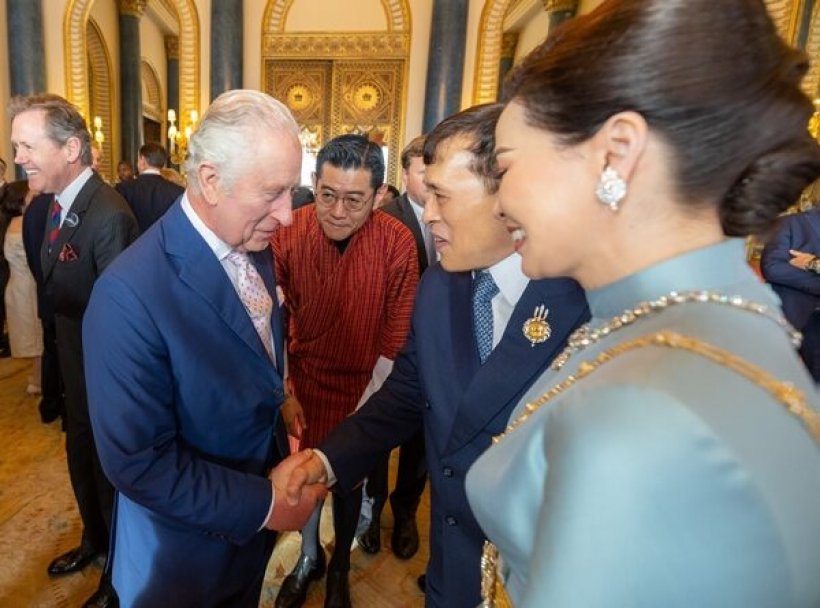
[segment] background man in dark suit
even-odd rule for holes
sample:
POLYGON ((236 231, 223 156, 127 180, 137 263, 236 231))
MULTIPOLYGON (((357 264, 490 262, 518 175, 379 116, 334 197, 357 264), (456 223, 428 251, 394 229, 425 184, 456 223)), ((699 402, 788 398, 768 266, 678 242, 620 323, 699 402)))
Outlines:
POLYGON ((5 328, 6 315, 5 308, 5 299, 2 297, 9 279, 10 270, 3 252, 3 245, 10 218, 3 210, 4 206, 2 204, 7 192, 7 183, 5 179, 5 174, 7 165, 4 159, 0 158, 0 357, 6 357, 10 356, 10 352, 7 334, 5 328))
POLYGON ((820 304, 820 208, 782 217, 778 231, 764 248, 761 259, 761 272, 781 299, 784 315, 794 327, 803 333, 803 342, 800 349, 800 355, 816 382, 820 382, 820 313, 817 308, 820 304))
MULTIPOLYGON (((44 293, 54 306, 57 348, 65 388, 66 422, 66 444, 69 474, 83 523, 83 534, 80 546, 56 558, 48 567, 49 575, 62 575, 80 570, 96 555, 107 551, 114 491, 103 474, 94 444, 86 400, 81 329, 83 316, 94 283, 105 268, 137 235, 136 222, 125 201, 91 169, 91 139, 85 121, 74 106, 57 95, 15 97, 10 104, 12 141, 16 162, 27 173, 30 189, 54 195, 41 253, 44 293)), ((117 601, 104 575, 99 588, 87 605, 111 606, 117 601)))
POLYGON ((430 555, 426 580, 427 606, 446 608, 472 608, 480 603, 480 558, 484 537, 466 501, 464 478, 470 466, 504 428, 513 407, 564 346, 571 332, 590 317, 583 291, 570 279, 526 280, 507 227, 495 214, 497 182, 493 166, 494 128, 502 107, 495 104, 474 107, 449 117, 433 129, 425 141, 424 157, 428 190, 424 219, 431 226, 441 263, 428 268, 419 285, 410 336, 383 387, 320 444, 306 465, 295 471, 287 490, 298 494, 301 483, 327 479, 337 492, 349 492, 368 473, 374 456, 403 442, 423 427, 432 489, 430 555))
POLYGON ((128 203, 136 218, 141 232, 145 232, 155 221, 161 217, 182 194, 184 189, 161 176, 160 171, 166 164, 168 157, 166 151, 158 142, 148 142, 139 149, 137 164, 139 174, 137 178, 120 182, 114 187, 128 203))
POLYGON ((43 352, 41 362, 41 384, 42 396, 39 405, 41 420, 45 423, 51 422, 63 415, 65 409, 62 380, 60 372, 56 338, 56 332, 53 302, 45 294, 41 258, 41 253, 53 195, 46 194, 35 197, 29 205, 23 217, 22 236, 28 265, 35 280, 37 291, 37 308, 43 331, 43 352))
POLYGON ((300 529, 326 490, 322 487, 309 488, 302 501, 286 502, 282 476, 289 447, 279 408, 285 399, 282 316, 277 303, 269 240, 279 225, 291 223, 291 190, 299 181, 301 161, 298 127, 285 106, 259 91, 232 90, 214 99, 188 143, 186 195, 111 266, 95 287, 84 324, 90 410, 102 463, 118 492, 111 560, 114 584, 125 606, 189 608, 209 607, 258 608, 264 573, 279 530, 300 529))
MULTIPOLYGON (((401 559, 409 559, 418 551, 419 541, 416 520, 416 513, 425 484, 427 475, 425 460, 424 433, 420 430, 401 446, 395 490, 389 495, 394 518, 394 526, 391 541, 392 552, 401 559)), ((402 152, 401 161, 406 192, 396 199, 381 207, 383 211, 397 218, 408 227, 413 235, 417 252, 420 275, 437 259, 429 228, 421 221, 427 192, 424 182, 425 167, 423 159, 424 136, 420 136, 413 139, 402 152)), ((369 476, 366 487, 368 496, 373 499, 372 518, 369 527, 359 538, 359 543, 365 552, 373 554, 381 550, 380 518, 387 496, 389 452, 378 457, 378 463, 369 476)))

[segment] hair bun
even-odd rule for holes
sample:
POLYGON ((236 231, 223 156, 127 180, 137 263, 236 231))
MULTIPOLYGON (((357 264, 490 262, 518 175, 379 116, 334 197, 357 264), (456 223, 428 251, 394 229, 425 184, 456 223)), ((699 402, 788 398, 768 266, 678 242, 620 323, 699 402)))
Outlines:
POLYGON ((730 236, 745 236, 764 232, 782 212, 797 201, 802 191, 820 175, 820 148, 808 135, 805 139, 785 145, 760 156, 744 171, 726 195, 720 207, 720 216, 724 232, 730 236))

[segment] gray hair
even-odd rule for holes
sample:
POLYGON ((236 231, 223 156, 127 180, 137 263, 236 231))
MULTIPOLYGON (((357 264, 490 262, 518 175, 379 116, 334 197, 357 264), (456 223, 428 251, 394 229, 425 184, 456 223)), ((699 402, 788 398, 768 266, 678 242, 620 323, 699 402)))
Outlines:
POLYGON ((239 89, 226 92, 217 97, 209 107, 188 142, 188 155, 185 161, 184 169, 189 184, 200 190, 197 168, 204 161, 212 162, 219 169, 222 186, 229 190, 240 176, 240 170, 247 166, 247 160, 240 151, 249 149, 249 144, 255 141, 264 129, 293 137, 298 144, 299 128, 289 109, 279 101, 263 92, 246 89, 239 89))
POLYGON ((64 146, 70 138, 75 137, 80 141, 80 162, 86 166, 92 165, 91 140, 91 135, 84 118, 75 106, 62 97, 52 94, 44 94, 29 96, 14 96, 9 105, 9 114, 12 122, 19 114, 30 111, 41 111, 45 113, 46 131, 48 138, 60 146, 64 146))

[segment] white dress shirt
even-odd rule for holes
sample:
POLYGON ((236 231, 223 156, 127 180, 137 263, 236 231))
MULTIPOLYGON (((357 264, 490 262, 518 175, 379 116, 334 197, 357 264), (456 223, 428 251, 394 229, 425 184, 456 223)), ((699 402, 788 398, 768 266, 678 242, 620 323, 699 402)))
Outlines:
POLYGON ((61 227, 74 202, 77 196, 88 180, 93 175, 93 171, 90 167, 86 167, 63 191, 54 194, 61 209, 60 225, 61 227))

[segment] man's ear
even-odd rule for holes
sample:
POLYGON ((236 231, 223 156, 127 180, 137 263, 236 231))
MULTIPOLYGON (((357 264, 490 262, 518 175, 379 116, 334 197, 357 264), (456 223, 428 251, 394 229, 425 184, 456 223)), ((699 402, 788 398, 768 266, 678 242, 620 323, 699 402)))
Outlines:
POLYGON ((373 209, 377 208, 380 204, 387 191, 387 184, 383 183, 375 192, 374 198, 373 209))
POLYGON ((69 137, 63 147, 65 156, 67 162, 73 164, 79 160, 82 150, 82 145, 78 137, 69 137))
POLYGON ((612 115, 593 137, 593 144, 597 161, 601 166, 601 171, 606 165, 616 170, 621 177, 628 182, 632 176, 639 161, 646 148, 648 135, 648 126, 643 116, 636 112, 626 111, 612 115))
POLYGON ((200 164, 197 168, 197 172, 199 179, 199 184, 202 195, 210 206, 216 206, 219 199, 220 183, 220 178, 217 170, 215 166, 209 162, 205 161, 200 164))

